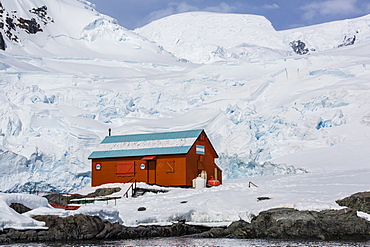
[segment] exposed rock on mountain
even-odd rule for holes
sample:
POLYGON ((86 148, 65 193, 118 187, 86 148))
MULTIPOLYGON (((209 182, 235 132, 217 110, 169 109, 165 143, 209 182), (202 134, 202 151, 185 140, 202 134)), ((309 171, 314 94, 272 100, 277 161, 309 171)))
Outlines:
POLYGON ((44 31, 40 28, 40 23, 39 25, 33 17, 31 20, 27 20, 22 18, 18 18, 19 24, 17 24, 18 27, 25 30, 27 33, 32 34, 37 34, 35 33, 40 32, 44 31))
POLYGON ((47 5, 46 7, 45 5, 38 8, 32 8, 29 12, 34 14, 38 16, 41 21, 42 21, 44 25, 48 25, 47 24, 55 21, 49 16, 48 17, 47 9, 47 5))
POLYGON ((337 47, 340 47, 352 45, 354 44, 356 39, 356 35, 354 35, 350 37, 345 36, 343 43, 344 44, 342 44, 337 47))
POLYGON ((290 45, 294 51, 296 53, 300 55, 304 55, 309 53, 309 49, 307 48, 305 43, 300 40, 296 40, 298 41, 294 41, 290 42, 290 45))
POLYGON ((0 33, 0 48, 1 50, 5 50, 6 49, 6 45, 5 41, 1 32, 0 33))
MULTIPOLYGON (((18 34, 21 30, 29 34, 35 34, 39 32, 43 32, 43 30, 38 22, 40 21, 44 26, 51 22, 54 22, 52 18, 48 16, 47 11, 47 7, 43 6, 29 10, 29 12, 33 14, 39 21, 36 20, 35 18, 27 19, 17 15, 17 10, 9 10, 5 9, 2 3, 0 1, 0 29, 2 29, 6 37, 10 40, 14 42, 19 42, 18 34)), ((0 41, 0 49, 5 50, 6 48, 5 42, 1 32, 0 41)))

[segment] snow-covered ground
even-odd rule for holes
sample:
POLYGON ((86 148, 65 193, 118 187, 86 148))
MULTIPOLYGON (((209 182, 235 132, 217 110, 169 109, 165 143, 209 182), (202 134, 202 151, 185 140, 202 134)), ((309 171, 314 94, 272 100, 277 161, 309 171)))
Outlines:
MULTIPOLYGON (((365 191, 369 189, 369 183, 370 169, 362 169, 358 170, 281 175, 228 180, 222 185, 217 187, 199 189, 167 188, 138 184, 140 188, 167 189, 168 193, 149 193, 137 198, 125 198, 108 201, 97 201, 93 204, 87 204, 75 211, 68 211, 52 208, 45 203, 46 199, 31 195, 23 194, 0 194, 0 201, 3 209, 0 213, 0 228, 12 228, 23 229, 44 227, 43 223, 32 220, 31 216, 40 215, 56 215, 63 217, 80 213, 90 215, 98 216, 107 221, 121 223, 127 226, 133 226, 151 224, 167 225, 184 219, 190 224, 199 224, 213 226, 224 226, 240 219, 250 221, 253 216, 264 210, 277 207, 287 207, 305 210, 337 209, 342 208, 334 202, 359 191, 365 191), (13 202, 21 202, 34 210, 20 215, 8 207, 13 202), (139 211, 139 207, 145 207, 146 211, 139 211), (257 200, 262 197, 271 198, 266 200, 257 200)), ((126 187, 119 184, 110 184, 101 187, 122 187, 121 191, 110 196, 122 196, 126 187)), ((97 188, 86 188, 78 192, 86 194, 93 191, 97 188)), ((370 215, 358 211, 359 216, 370 220, 370 215)))

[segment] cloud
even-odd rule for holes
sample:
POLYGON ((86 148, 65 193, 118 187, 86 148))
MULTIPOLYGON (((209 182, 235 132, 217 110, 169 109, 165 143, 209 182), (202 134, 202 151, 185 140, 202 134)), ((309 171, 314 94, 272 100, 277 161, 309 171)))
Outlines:
POLYGON ((219 4, 220 5, 205 8, 202 10, 212 12, 227 13, 234 12, 237 8, 226 3, 223 2, 219 4))
POLYGON ((358 0, 326 0, 318 2, 320 1, 313 2, 302 7, 300 9, 304 11, 303 18, 306 20, 311 20, 315 18, 316 16, 337 15, 345 15, 349 14, 358 13, 362 11, 355 5, 357 4, 358 0))
POLYGON ((172 2, 168 4, 170 5, 168 6, 173 6, 175 10, 176 13, 181 13, 193 11, 198 11, 199 9, 199 7, 187 4, 186 2, 177 3, 173 2, 172 2))
POLYGON ((277 4, 275 3, 273 4, 266 4, 262 6, 262 8, 267 9, 277 9, 281 7, 277 4))

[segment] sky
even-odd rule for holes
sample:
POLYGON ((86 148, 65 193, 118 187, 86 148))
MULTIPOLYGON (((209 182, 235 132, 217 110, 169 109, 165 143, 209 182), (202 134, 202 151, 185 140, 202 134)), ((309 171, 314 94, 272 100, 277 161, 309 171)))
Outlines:
POLYGON ((101 13, 108 15, 116 19, 121 26, 131 30, 145 25, 155 20, 174 14, 192 11, 204 11, 224 13, 255 14, 265 16, 272 24, 276 30, 283 30, 338 20, 353 18, 359 17, 370 13, 370 0, 185 0, 181 1, 171 0, 87 0, 96 5, 96 9, 101 13))

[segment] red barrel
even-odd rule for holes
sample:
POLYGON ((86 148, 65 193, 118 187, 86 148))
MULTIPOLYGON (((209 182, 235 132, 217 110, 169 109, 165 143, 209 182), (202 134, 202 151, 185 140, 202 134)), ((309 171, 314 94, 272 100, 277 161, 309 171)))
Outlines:
POLYGON ((219 186, 220 185, 220 181, 213 178, 213 175, 212 177, 211 175, 210 180, 208 180, 208 184, 212 186, 219 186))

